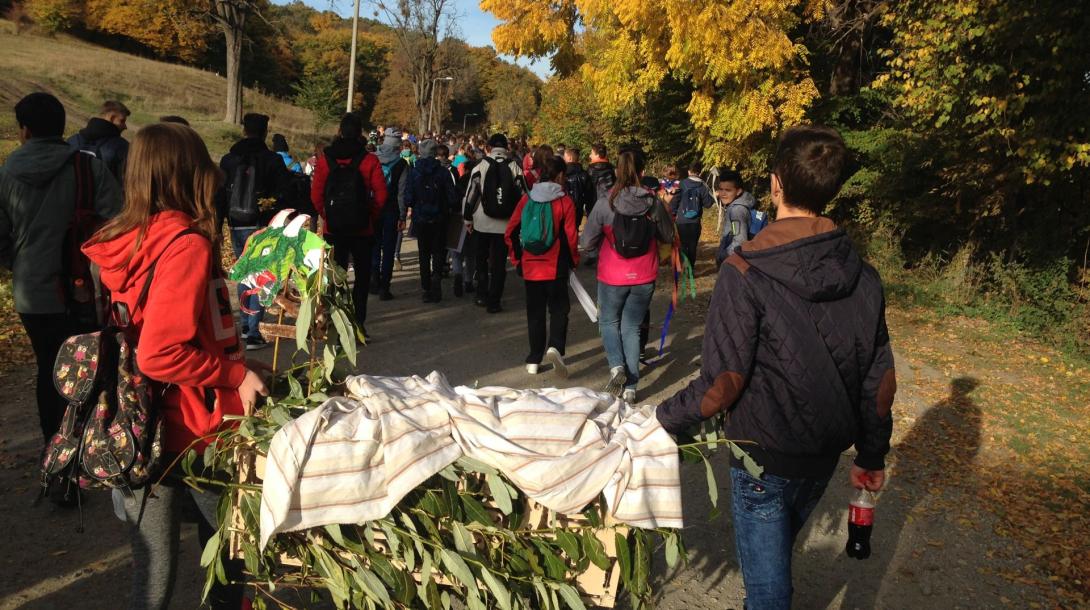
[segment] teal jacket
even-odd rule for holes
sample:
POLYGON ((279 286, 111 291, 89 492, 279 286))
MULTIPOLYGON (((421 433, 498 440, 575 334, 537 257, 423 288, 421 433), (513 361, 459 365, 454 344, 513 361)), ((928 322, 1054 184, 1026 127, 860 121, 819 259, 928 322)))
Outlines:
MULTIPOLYGON (((35 314, 65 313, 63 265, 64 243, 69 224, 75 213, 75 169, 71 160, 75 152, 60 138, 33 138, 11 153, 0 170, 0 263, 12 270, 15 308, 18 313, 35 314)), ((111 218, 119 212, 122 204, 121 189, 106 165, 97 159, 90 159, 94 178, 94 205, 96 213, 103 218, 111 218)))

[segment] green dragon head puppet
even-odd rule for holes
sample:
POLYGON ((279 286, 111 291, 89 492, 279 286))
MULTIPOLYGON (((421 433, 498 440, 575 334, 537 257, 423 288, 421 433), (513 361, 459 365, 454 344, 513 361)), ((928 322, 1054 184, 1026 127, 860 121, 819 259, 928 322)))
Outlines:
MULTIPOLYGON (((298 215, 288 221, 294 210, 288 209, 278 213, 266 228, 252 234, 247 241, 243 251, 231 271, 230 277, 245 287, 242 302, 247 296, 256 295, 262 305, 269 307, 293 274, 302 274, 303 278, 309 277, 319 270, 324 252, 328 247, 327 243, 317 235, 304 227, 311 218, 306 215, 298 215)), ((296 286, 305 297, 306 281, 296 281, 296 286)))

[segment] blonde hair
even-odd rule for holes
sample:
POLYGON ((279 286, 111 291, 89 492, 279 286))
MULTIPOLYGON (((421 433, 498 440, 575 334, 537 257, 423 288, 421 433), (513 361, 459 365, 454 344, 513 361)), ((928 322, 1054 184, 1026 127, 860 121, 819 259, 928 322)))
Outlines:
POLYGON ((192 228, 210 240, 217 254, 220 239, 216 232, 218 226, 215 197, 223 181, 223 174, 213 162, 203 141, 195 131, 187 126, 174 123, 155 123, 142 128, 133 139, 127 158, 124 176, 124 205, 120 214, 106 224, 91 240, 96 243, 110 241, 133 230, 139 230, 133 254, 139 249, 153 215, 166 211, 180 211, 192 219, 192 228))

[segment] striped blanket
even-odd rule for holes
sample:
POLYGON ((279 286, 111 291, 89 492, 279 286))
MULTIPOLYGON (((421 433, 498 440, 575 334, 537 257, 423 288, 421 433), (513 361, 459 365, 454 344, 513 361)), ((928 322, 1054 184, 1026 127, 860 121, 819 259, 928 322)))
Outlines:
POLYGON ((335 397, 280 429, 271 442, 265 471, 260 514, 260 542, 262 549, 273 534, 332 524, 361 523, 386 516, 406 494, 464 454, 499 470, 524 494, 550 509, 563 514, 577 513, 602 492, 611 515, 619 521, 641 528, 682 526, 677 446, 657 421, 650 407, 635 408, 609 395, 581 388, 529 390, 453 387, 436 371, 426 378, 356 376, 347 381, 347 397, 335 397))

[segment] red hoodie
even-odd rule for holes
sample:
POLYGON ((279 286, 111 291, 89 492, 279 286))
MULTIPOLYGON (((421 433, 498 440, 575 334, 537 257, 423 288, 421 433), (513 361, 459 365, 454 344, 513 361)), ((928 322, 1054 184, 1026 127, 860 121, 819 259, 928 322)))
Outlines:
MULTIPOLYGON (((196 439, 218 431, 224 414, 240 415, 244 411, 237 390, 245 375, 245 365, 225 279, 212 258, 212 244, 199 234, 177 235, 191 226, 191 219, 183 213, 172 211, 154 214, 139 248, 133 256, 138 230, 134 230, 109 242, 85 245, 83 250, 89 259, 100 266, 102 282, 111 292, 113 300, 127 305, 139 337, 136 353, 138 367, 148 378, 167 385, 159 404, 164 420, 164 451, 181 453, 196 439), (134 308, 152 265, 157 260, 154 276, 143 310, 134 308)), ((206 440, 194 445, 199 451, 208 445, 206 440)))
POLYGON ((524 280, 533 281, 547 281, 554 280, 570 269, 561 269, 561 265, 570 265, 571 269, 579 264, 578 241, 578 232, 575 225, 575 208, 572 200, 559 185, 549 182, 539 182, 529 194, 522 197, 510 219, 505 234, 505 241, 509 251, 512 264, 521 265, 524 280), (523 211, 530 197, 534 197, 536 201, 551 202, 555 240, 549 250, 539 256, 523 250, 515 241, 520 239, 514 235, 520 228, 523 211), (561 251, 564 246, 568 249, 566 255, 561 251))

